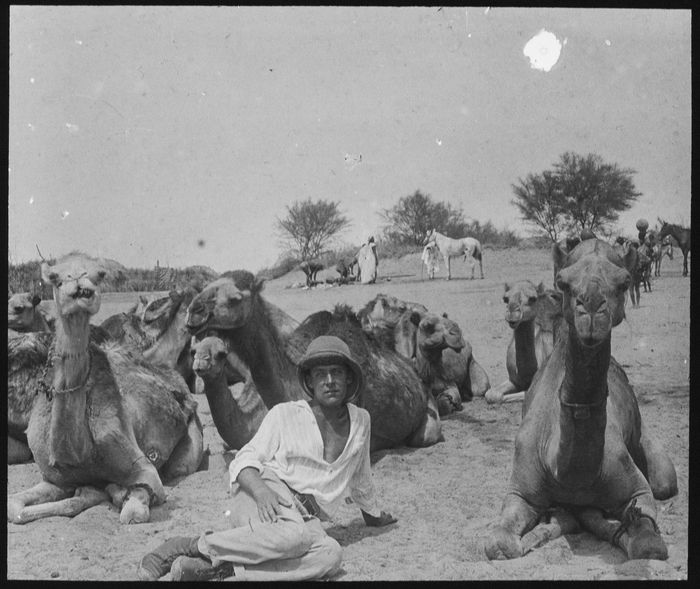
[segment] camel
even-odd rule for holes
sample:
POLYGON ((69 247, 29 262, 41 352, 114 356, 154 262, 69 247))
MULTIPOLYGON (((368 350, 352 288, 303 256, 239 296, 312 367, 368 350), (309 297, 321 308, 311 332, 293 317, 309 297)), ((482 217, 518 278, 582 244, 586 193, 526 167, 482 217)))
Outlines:
POLYGON ((465 262, 469 259, 471 266, 471 279, 474 279, 474 273, 476 262, 478 260, 482 280, 484 278, 483 271, 483 255, 481 243, 477 239, 470 237, 466 237, 459 239, 454 239, 440 233, 433 229, 428 235, 424 243, 424 246, 434 242, 442 255, 447 268, 447 280, 451 279, 450 259, 453 257, 462 256, 465 262))
POLYGON ((638 250, 638 245, 632 240, 628 240, 621 236, 616 239, 614 247, 619 256, 625 257, 629 254, 630 262, 630 271, 631 281, 629 293, 633 308, 639 307, 640 299, 640 290, 639 286, 641 281, 640 268, 640 256, 638 250))
POLYGON ((668 256, 670 260, 673 260, 673 247, 670 240, 670 236, 666 236, 663 240, 658 240, 653 246, 653 253, 654 277, 660 277, 660 270, 663 257, 668 256))
MULTIPOLYGON (((470 343, 462 338, 460 328, 445 315, 440 316, 429 313, 423 304, 403 301, 395 297, 383 294, 379 294, 365 305, 358 313, 363 329, 414 363, 423 381, 434 392, 449 391, 452 408, 460 407, 462 401, 469 401, 475 396, 483 396, 490 386, 488 375, 474 358, 470 343), (427 348, 436 346, 429 342, 431 332, 438 333, 455 333, 458 331, 463 342, 459 347, 445 343, 440 356, 427 348), (428 316, 434 317, 422 326, 427 330, 419 334, 421 321, 428 316), (421 340, 427 342, 422 348, 418 345, 421 340), (427 366, 432 363, 431 370, 426 370, 427 366), (460 395, 453 394, 455 387, 460 395)), ((443 400, 442 410, 444 415, 448 411, 447 400, 443 400)), ((452 342, 459 341, 452 335, 452 342)))
POLYGON ((349 308, 339 307, 335 312, 323 311, 308 316, 288 338, 281 334, 267 309, 267 303, 261 295, 264 282, 255 278, 247 285, 238 287, 231 280, 223 278, 210 283, 189 305, 187 324, 195 337, 217 336, 249 367, 253 381, 267 408, 281 402, 306 398, 297 379, 296 366, 309 342, 317 336, 325 334, 336 335, 346 342, 363 369, 366 384, 360 404, 369 411, 372 421, 371 451, 405 445, 419 447, 431 445, 443 439, 436 404, 408 361, 364 332, 356 315, 349 308))
POLYGON ((506 304, 505 320, 514 332, 507 350, 506 365, 509 376, 508 380, 486 392, 485 397, 488 403, 520 401, 524 398, 524 392, 529 387, 536 372, 551 354, 554 344, 554 334, 561 317, 561 294, 551 289, 546 289, 541 282, 537 287, 529 280, 523 280, 513 283, 506 283, 503 300, 506 304))
POLYGON ((8 522, 20 524, 55 515, 72 516, 110 498, 121 509, 120 521, 125 524, 146 522, 150 517, 150 507, 165 502, 165 491, 162 481, 188 475, 196 470, 203 457, 202 426, 197 416, 196 403, 177 371, 151 365, 125 348, 115 345, 102 348, 90 341, 90 319, 100 308, 99 285, 107 274, 102 262, 84 255, 68 254, 52 265, 42 263, 42 278, 52 285, 57 317, 55 335, 38 387, 27 430, 28 444, 44 480, 32 488, 10 495, 7 504, 8 522))
POLYGON ((362 245, 356 256, 358 269, 357 274, 357 280, 363 284, 371 284, 376 283, 378 267, 378 258, 376 246, 373 236, 370 236, 367 242, 362 245))
POLYGON ((225 443, 232 449, 239 449, 251 439, 257 430, 267 410, 254 386, 251 373, 235 355, 229 353, 225 343, 218 337, 210 336, 192 344, 193 370, 204 382, 204 390, 217 431, 225 443), (241 373, 245 376, 242 390, 236 396, 228 385, 239 382, 241 373))
POLYGON ((691 232, 690 228, 685 228, 675 224, 671 224, 658 218, 659 223, 661 224, 661 228, 658 233, 658 238, 660 242, 669 235, 675 239, 679 246, 683 255, 683 272, 682 274, 685 278, 688 274, 688 255, 691 245, 691 232))
POLYGON ((434 280, 435 272, 439 271, 439 252, 436 243, 432 242, 425 245, 421 257, 421 261, 426 265, 429 280, 434 280))
POLYGON ((47 331, 52 331, 52 326, 53 318, 50 318, 40 307, 41 297, 27 292, 15 293, 8 298, 8 328, 20 333, 47 331))
POLYGON ((631 248, 621 256, 615 248, 599 239, 584 241, 568 254, 555 244, 552 253, 557 274, 556 286, 562 293, 563 323, 553 351, 545 365, 537 373, 525 396, 521 425, 516 436, 510 484, 502 505, 501 515, 485 540, 485 552, 488 559, 507 559, 519 557, 533 547, 532 538, 538 536, 538 521, 547 519, 554 510, 559 533, 572 533, 580 525, 598 537, 621 548, 630 559, 646 558, 665 559, 669 553, 657 527, 655 499, 668 499, 678 492, 675 469, 665 452, 651 436, 641 419, 636 397, 624 371, 611 355, 611 330, 624 319, 625 290, 630 287, 634 258, 631 248))
POLYGON ((300 268, 306 276, 306 283, 307 287, 313 286, 316 282, 316 277, 319 271, 324 270, 324 266, 321 262, 307 261, 301 261, 300 268))

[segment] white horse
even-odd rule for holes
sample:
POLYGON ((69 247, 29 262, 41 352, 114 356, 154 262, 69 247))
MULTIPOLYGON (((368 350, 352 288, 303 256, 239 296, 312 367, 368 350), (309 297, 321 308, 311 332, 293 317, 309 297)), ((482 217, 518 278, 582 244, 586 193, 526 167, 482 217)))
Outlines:
POLYGON ((463 255, 465 263, 469 259, 471 266, 471 279, 473 279, 476 262, 478 260, 480 269, 481 279, 484 279, 482 261, 482 248, 480 243, 477 239, 469 237, 458 239, 453 239, 442 234, 433 229, 425 240, 425 245, 435 243, 442 256, 447 266, 448 275, 446 279, 451 280, 450 258, 463 255))

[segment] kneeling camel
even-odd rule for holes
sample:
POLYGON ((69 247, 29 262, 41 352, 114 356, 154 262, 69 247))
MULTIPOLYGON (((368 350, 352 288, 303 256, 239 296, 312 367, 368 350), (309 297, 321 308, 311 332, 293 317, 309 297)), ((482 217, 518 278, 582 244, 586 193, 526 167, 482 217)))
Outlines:
POLYGON ((577 521, 587 530, 622 549, 630 559, 667 559, 667 548, 658 530, 655 499, 667 499, 677 493, 676 473, 672 463, 659 444, 651 439, 641 419, 636 398, 623 370, 611 355, 611 331, 624 319, 624 295, 631 283, 632 255, 621 256, 609 245, 594 238, 581 243, 568 255, 555 245, 553 251, 557 287, 563 294, 563 323, 553 351, 545 365, 537 373, 525 396, 521 425, 517 434, 509 489, 504 500, 500 518, 486 540, 485 549, 488 559, 520 558, 531 547, 536 525, 553 511, 563 533, 575 531, 577 521))

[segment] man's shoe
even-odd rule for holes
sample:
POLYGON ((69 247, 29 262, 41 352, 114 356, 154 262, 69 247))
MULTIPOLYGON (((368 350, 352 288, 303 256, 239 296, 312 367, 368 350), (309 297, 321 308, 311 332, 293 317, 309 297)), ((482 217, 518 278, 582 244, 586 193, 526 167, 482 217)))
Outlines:
POLYGON ((142 558, 138 568, 138 576, 141 581, 156 581, 170 570, 171 566, 178 557, 183 556, 199 556, 198 543, 199 537, 175 537, 168 540, 162 544, 152 552, 147 554, 142 558))
POLYGON ((229 562, 224 562, 214 567, 211 562, 203 558, 180 556, 175 561, 170 569, 172 581, 222 581, 228 577, 234 576, 233 563, 229 562))

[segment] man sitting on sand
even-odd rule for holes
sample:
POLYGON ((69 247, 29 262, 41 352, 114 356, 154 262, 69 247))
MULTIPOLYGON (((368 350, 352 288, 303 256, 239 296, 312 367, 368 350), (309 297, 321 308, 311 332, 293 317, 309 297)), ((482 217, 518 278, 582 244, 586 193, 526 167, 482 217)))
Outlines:
POLYGON ((370 469, 370 417, 367 411, 353 404, 359 396, 363 381, 361 369, 342 340, 333 336, 320 336, 311 342, 298 366, 298 377, 303 389, 312 398, 278 404, 268 412, 254 437, 239 451, 229 467, 232 501, 230 509, 234 527, 226 531, 206 532, 200 536, 172 538, 142 558, 138 572, 141 580, 157 580, 170 570, 172 580, 182 581, 224 579, 230 577, 244 581, 308 580, 331 576, 339 570, 343 552, 337 541, 326 534, 320 520, 329 520, 348 494, 360 508, 367 526, 383 526, 398 521, 377 507, 370 469))

